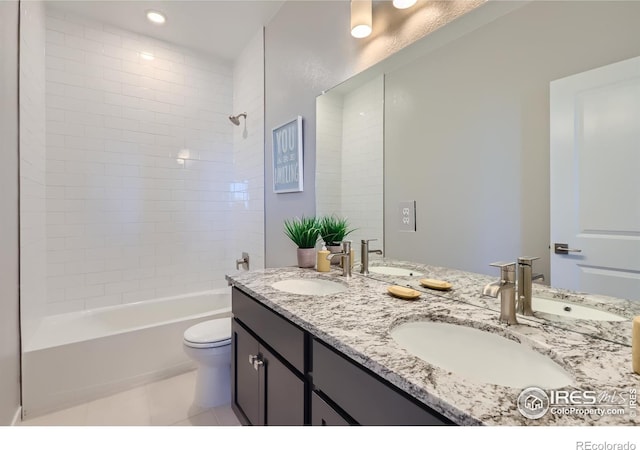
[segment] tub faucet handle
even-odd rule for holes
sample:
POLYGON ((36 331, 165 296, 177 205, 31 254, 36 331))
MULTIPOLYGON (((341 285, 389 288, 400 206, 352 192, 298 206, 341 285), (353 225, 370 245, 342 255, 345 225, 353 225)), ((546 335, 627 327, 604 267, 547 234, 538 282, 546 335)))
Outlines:
POLYGON ((236 270, 239 270, 241 265, 243 266, 244 270, 249 270, 249 254, 246 252, 242 252, 242 258, 236 260, 236 270))

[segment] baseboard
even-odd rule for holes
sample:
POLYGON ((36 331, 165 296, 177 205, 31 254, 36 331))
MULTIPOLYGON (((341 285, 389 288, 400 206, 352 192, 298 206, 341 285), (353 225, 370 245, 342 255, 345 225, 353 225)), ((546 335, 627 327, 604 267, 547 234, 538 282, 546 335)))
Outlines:
POLYGON ((11 423, 11 426, 18 426, 21 421, 22 409, 21 405, 16 411, 16 412, 11 423))

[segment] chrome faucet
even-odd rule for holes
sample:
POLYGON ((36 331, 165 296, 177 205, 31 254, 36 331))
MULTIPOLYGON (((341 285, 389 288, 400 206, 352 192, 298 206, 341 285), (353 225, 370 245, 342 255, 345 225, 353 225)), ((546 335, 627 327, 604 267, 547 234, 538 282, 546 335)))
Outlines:
POLYGON ((509 325, 514 325, 518 324, 516 317, 515 279, 516 275, 515 271, 516 263, 496 262, 489 265, 501 268, 500 280, 485 285, 481 294, 496 297, 500 296, 500 313, 499 322, 505 322, 509 325))
POLYGON ((342 251, 339 253, 330 253, 326 258, 330 261, 333 257, 340 256, 343 272, 342 276, 349 278, 352 276, 351 263, 351 247, 352 241, 342 241, 342 251))
POLYGON ((369 261, 369 253, 374 253, 379 255, 383 254, 382 250, 369 250, 369 242, 378 240, 376 239, 370 239, 366 240, 362 239, 361 242, 361 260, 360 258, 361 268, 360 273, 365 275, 369 275, 369 269, 368 271, 369 261))
POLYGON ((533 261, 539 259, 538 257, 519 257, 518 259, 517 306, 517 313, 527 316, 533 316, 532 303, 532 282, 535 280, 540 279, 544 280, 544 274, 532 274, 532 267, 533 261))

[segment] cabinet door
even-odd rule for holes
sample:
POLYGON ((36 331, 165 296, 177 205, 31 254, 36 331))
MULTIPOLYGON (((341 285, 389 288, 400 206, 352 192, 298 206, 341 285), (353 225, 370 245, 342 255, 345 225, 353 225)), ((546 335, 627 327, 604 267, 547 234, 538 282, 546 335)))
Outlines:
POLYGON ((282 363, 278 358, 263 347, 259 350, 263 357, 263 363, 260 385, 264 387, 265 425, 304 425, 304 382, 282 363))
POLYGON ((233 401, 252 425, 260 425, 264 423, 262 417, 260 391, 260 371, 255 369, 253 364, 249 361, 250 356, 258 356, 260 351, 258 342, 234 320, 232 324, 233 336, 233 366, 234 370, 233 383, 233 401))

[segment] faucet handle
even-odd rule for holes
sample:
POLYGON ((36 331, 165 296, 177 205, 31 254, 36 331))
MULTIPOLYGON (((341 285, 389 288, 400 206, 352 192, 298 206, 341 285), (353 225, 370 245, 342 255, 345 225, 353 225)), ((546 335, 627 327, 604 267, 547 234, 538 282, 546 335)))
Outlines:
POLYGON ((372 241, 376 241, 379 239, 375 238, 373 239, 363 239, 361 240, 361 244, 366 244, 372 241))
POLYGON ((352 241, 350 240, 344 240, 341 242, 342 246, 342 251, 348 255, 351 249, 352 241))
POLYGON ((534 260, 536 260, 541 259, 538 257, 522 256, 518 258, 518 264, 522 264, 531 265, 534 260))
POLYGON ((497 267, 501 268, 501 273, 500 277, 502 281, 511 282, 515 282, 515 276, 516 262, 507 262, 499 261, 501 262, 496 262, 489 264, 490 266, 497 267))

